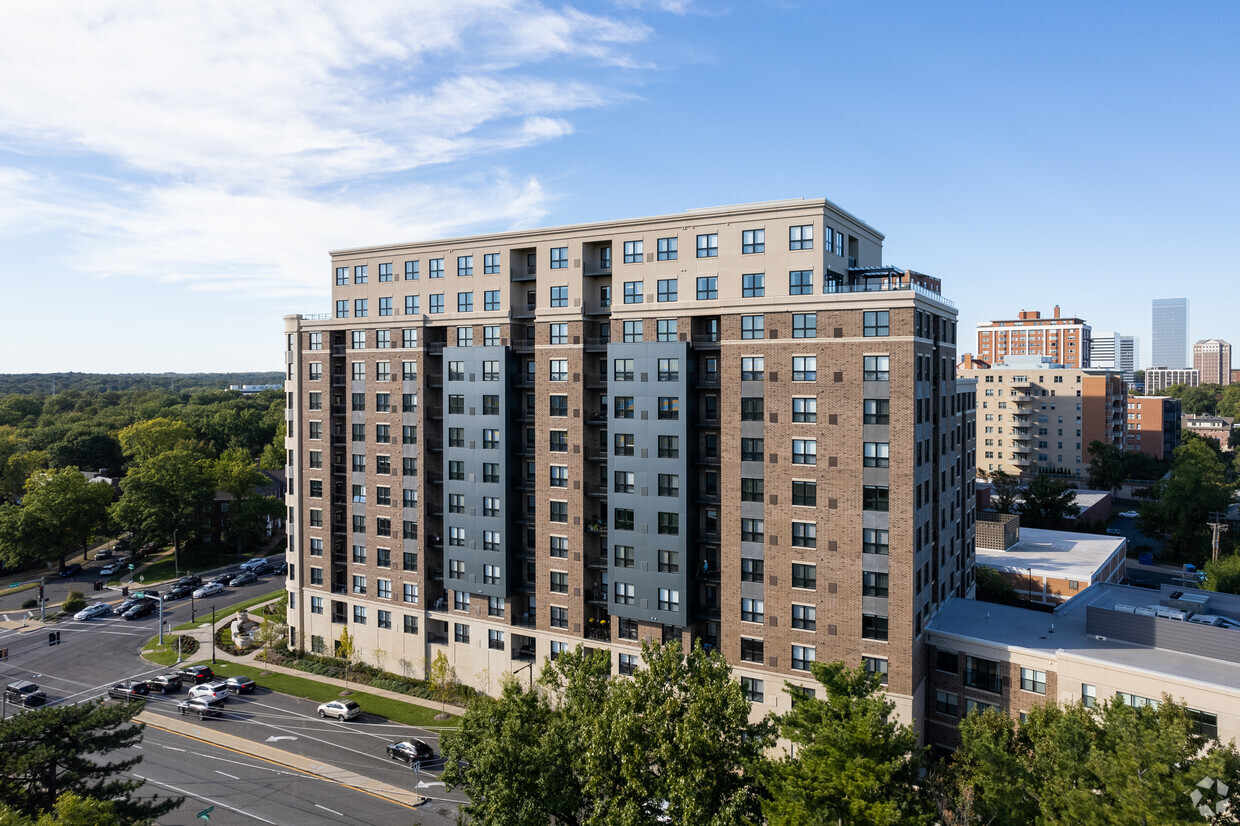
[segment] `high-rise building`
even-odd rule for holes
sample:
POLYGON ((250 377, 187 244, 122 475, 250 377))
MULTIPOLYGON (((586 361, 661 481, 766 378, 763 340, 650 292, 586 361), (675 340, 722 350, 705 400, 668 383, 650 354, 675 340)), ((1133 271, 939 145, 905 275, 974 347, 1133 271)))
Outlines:
POLYGON ((1159 459, 1169 457, 1181 439, 1181 402, 1178 398, 1159 396, 1129 396, 1126 405, 1126 419, 1125 450, 1143 452, 1159 459))
POLYGON ((810 661, 843 659, 881 673, 905 720, 925 707, 926 663, 920 642, 926 622, 949 595, 973 592, 974 384, 955 380, 956 310, 933 277, 882 265, 882 234, 825 200, 797 200, 693 211, 665 216, 333 252, 333 313, 286 317, 290 542, 289 620, 295 645, 328 652, 346 627, 365 661, 407 664, 412 673, 444 651, 464 682, 496 691, 499 677, 579 645, 609 650, 617 674, 633 670, 643 641, 697 641, 722 651, 760 709, 786 708, 785 680, 812 689, 810 661))
POLYGON ((1212 384, 1227 385, 1231 383, 1231 344, 1220 339, 1209 339, 1196 341, 1193 346, 1193 367, 1198 371, 1201 384, 1212 384))
POLYGON ((1009 356, 1044 356, 1059 364, 1077 368, 1090 366, 1091 327, 1080 318, 1061 316, 1060 306, 1055 305, 1052 318, 1042 318, 1040 311, 1021 311, 1015 319, 996 320, 977 325, 977 358, 995 364, 1009 356))
POLYGON ((978 468, 985 471, 1002 470, 1011 474, 1028 476, 1043 473, 1061 474, 1073 478, 1083 478, 1090 459, 1087 446, 1095 440, 1124 446, 1124 382, 1117 371, 1065 368, 1044 357, 1012 356, 990 367, 959 368, 958 376, 978 380, 978 468))
POLYGON ((1181 369, 1188 367, 1188 300, 1184 298, 1172 298, 1168 299, 1153 299, 1152 306, 1151 366, 1181 369))
POLYGON ((1120 372, 1126 384, 1131 385, 1134 381, 1139 362, 1137 341, 1135 337, 1122 335, 1116 331, 1092 332, 1089 359, 1089 367, 1116 370, 1120 372))

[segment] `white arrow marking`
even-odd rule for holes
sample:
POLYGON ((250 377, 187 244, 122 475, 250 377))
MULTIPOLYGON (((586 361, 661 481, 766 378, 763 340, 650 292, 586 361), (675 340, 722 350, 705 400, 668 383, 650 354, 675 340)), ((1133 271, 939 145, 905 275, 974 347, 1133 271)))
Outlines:
POLYGON ((420 789, 429 788, 435 786, 443 786, 447 785, 443 782, 433 781, 430 782, 426 781, 420 781, 416 787, 420 789))
POLYGON ((274 735, 267 738, 266 742, 275 742, 283 740, 294 740, 299 739, 295 736, 278 736, 274 735))

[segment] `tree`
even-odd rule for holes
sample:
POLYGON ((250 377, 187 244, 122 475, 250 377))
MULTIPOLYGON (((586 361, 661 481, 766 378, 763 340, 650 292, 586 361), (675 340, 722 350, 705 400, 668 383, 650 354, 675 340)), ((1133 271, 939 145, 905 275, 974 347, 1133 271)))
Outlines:
POLYGON ((986 565, 976 564, 974 568, 977 600, 1007 604, 1015 604, 1019 602, 1014 586, 994 569, 986 565))
POLYGON ((1180 385, 1173 389, 1172 395, 1179 398, 1184 412, 1190 414, 1216 415, 1217 411, 1218 397, 1221 388, 1217 385, 1202 385, 1194 387, 1189 387, 1180 385))
POLYGON ((288 633, 288 626, 273 619, 268 619, 260 624, 254 637, 255 642, 263 647, 262 657, 265 662, 269 662, 271 647, 287 639, 288 633))
POLYGON ((62 568, 67 554, 80 548, 85 549, 89 541, 107 520, 114 493, 109 485, 88 482, 76 468, 35 471, 28 480, 21 506, 6 504, 0 506, 0 551, 6 563, 12 565, 34 560, 58 560, 62 568))
POLYGON ((71 428, 58 439, 46 447, 49 464, 54 467, 73 467, 95 471, 106 468, 113 476, 120 474, 123 462, 122 450, 117 438, 98 425, 82 424, 71 428))
POLYGON ((457 681, 457 676, 444 652, 440 649, 427 670, 427 679, 441 699, 443 713, 446 714, 446 703, 455 693, 457 681))
POLYGON ((273 497, 257 497, 269 501, 256 508, 252 504, 252 497, 255 490, 270 483, 270 479, 258 470, 250 454, 243 447, 228 448, 212 465, 212 473, 216 487, 230 494, 233 503, 226 532, 235 544, 238 556, 242 555, 244 542, 257 543, 265 525, 265 517, 276 512, 275 507, 279 508, 279 514, 283 513, 283 503, 275 502, 273 497))
POLYGON ((175 537, 177 551, 190 532, 199 529, 203 524, 202 512, 212 500, 215 488, 205 461, 196 453, 183 449, 165 451, 132 468, 121 484, 123 494, 113 508, 113 515, 118 523, 139 537, 150 540, 164 540, 175 537))
POLYGON ((106 758, 111 752, 131 748, 140 742, 144 725, 131 722, 134 715, 143 708, 141 702, 107 706, 100 702, 41 707, 0 721, 0 802, 30 817, 55 808, 61 795, 68 791, 92 800, 109 801, 120 821, 127 824, 148 824, 178 807, 183 799, 135 798, 134 794, 145 782, 125 777, 141 760, 141 755, 109 762, 106 758))
POLYGON ((276 432, 271 442, 264 447, 260 463, 260 467, 265 470, 279 470, 284 468, 286 464, 286 443, 287 425, 285 419, 281 418, 277 426, 276 432))
POLYGON ((348 685, 351 666, 355 652, 355 647, 353 639, 349 633, 347 627, 343 627, 340 636, 335 645, 335 656, 344 661, 345 665, 344 678, 346 689, 348 685))
POLYGON ((44 451, 34 450, 20 450, 11 454, 0 469, 0 500, 15 500, 19 497, 30 477, 36 470, 47 466, 47 455, 44 451))
POLYGON ((968 715, 960 724, 961 746, 952 758, 949 783, 956 802, 968 801, 974 817, 970 822, 1000 825, 1038 823, 1113 823, 1190 824, 1203 822, 1188 796, 1200 779, 1209 776, 1233 786, 1240 778, 1240 760, 1233 743, 1224 746, 1197 733, 1196 724, 1187 707, 1164 695, 1157 707, 1132 708, 1117 697, 1092 710, 1079 703, 1062 706, 1051 703, 1034 706, 1019 726, 1009 717, 992 710, 968 715))
POLYGON ((1209 532, 1206 523, 1210 513, 1226 510, 1232 492, 1225 479, 1225 466, 1214 449, 1201 439, 1189 439, 1174 451, 1175 458, 1169 477, 1156 483, 1153 491, 1154 501, 1142 507, 1138 525, 1143 532, 1166 541, 1173 557, 1197 560, 1205 558, 1209 539, 1209 532))
POLYGON ((1088 449, 1091 459, 1088 466, 1088 477, 1091 489, 1115 491, 1121 487, 1126 477, 1125 472, 1124 453, 1116 445, 1098 440, 1090 441, 1088 449))
POLYGON ((83 797, 73 792, 65 792, 58 797, 54 809, 50 812, 45 812, 36 818, 27 816, 7 805, 0 804, 0 826, 125 826, 112 802, 83 797))
POLYGON ((994 471, 989 474, 992 498, 992 504, 999 513, 1009 514, 1013 512, 1015 503, 1019 495, 1020 481, 1018 477, 999 469, 994 471))
POLYGON ((184 422, 163 417, 138 422, 120 431, 118 438, 125 456, 135 463, 140 464, 148 461, 164 453, 176 450, 184 450, 194 445, 194 433, 184 422))
POLYGON ((1076 493, 1075 488, 1068 482, 1044 476, 1039 476, 1031 481, 1024 493, 1020 508, 1023 523, 1027 522, 1030 527, 1052 527, 1065 518, 1076 516, 1081 511, 1075 501, 1076 493))
POLYGON ((1234 554, 1222 555, 1218 560, 1211 559, 1205 563, 1204 568, 1206 579, 1203 585, 1204 589, 1223 593, 1240 594, 1240 554, 1234 554))
POLYGON ((825 698, 796 696, 794 686, 787 687, 794 700, 791 710, 778 719, 779 734, 792 743, 793 752, 767 764, 763 773, 770 799, 763 802, 763 814, 772 826, 802 824, 918 824, 931 822, 933 812, 918 785, 918 775, 925 762, 923 749, 917 746, 917 733, 893 717, 894 703, 881 696, 880 678, 861 667, 850 669, 842 662, 812 664, 813 674, 825 690, 825 698))

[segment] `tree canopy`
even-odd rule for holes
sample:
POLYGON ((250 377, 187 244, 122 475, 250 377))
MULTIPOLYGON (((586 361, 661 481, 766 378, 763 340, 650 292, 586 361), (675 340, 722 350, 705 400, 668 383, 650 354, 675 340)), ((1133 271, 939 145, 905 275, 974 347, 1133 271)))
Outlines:
POLYGON ((1076 491, 1071 484, 1065 481, 1045 476, 1040 476, 1031 480, 1025 489, 1019 509, 1022 517, 1022 523, 1035 528, 1056 526, 1058 522, 1066 518, 1074 517, 1081 511, 1075 501, 1076 491))
POLYGON ((142 539, 162 540, 176 536, 178 543, 187 538, 190 532, 202 527, 202 511, 212 500, 216 488, 207 463, 198 453, 182 448, 162 452, 134 467, 121 483, 122 494, 112 510, 116 522, 142 539))
POLYGON ((1231 497, 1231 488, 1226 481, 1226 469, 1215 448, 1200 439, 1189 439, 1174 451, 1175 458, 1169 477, 1154 484, 1153 501, 1142 508, 1139 525, 1144 532, 1165 540, 1173 558, 1201 559, 1206 556, 1210 538, 1206 522, 1211 512, 1225 511, 1231 497))
POLYGON ((1000 513, 1008 514, 1013 513, 1015 504, 1019 496, 1020 486, 1020 478, 1001 469, 990 472, 989 479, 991 485, 992 503, 995 509, 1000 513))
POLYGON ((21 506, 8 503, 0 504, 0 556, 7 565, 18 565, 35 560, 59 560, 62 564, 67 554, 83 547, 108 519, 108 509, 114 498, 113 487, 104 483, 91 483, 74 467, 51 470, 37 470, 28 478, 21 506))

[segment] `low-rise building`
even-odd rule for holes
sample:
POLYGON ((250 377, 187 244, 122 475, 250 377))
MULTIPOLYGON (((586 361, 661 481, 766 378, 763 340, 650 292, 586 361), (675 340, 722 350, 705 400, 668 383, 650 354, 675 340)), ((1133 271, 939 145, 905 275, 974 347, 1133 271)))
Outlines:
POLYGON ((1126 405, 1125 451, 1140 451, 1159 459, 1168 457, 1180 442, 1181 432, 1182 405, 1180 399, 1160 396, 1129 396, 1126 405))
POLYGON ((1183 417, 1182 422, 1183 429, 1196 435, 1213 440, 1225 451, 1230 450, 1229 443, 1235 420, 1231 417, 1200 415, 1189 414, 1183 417))
POLYGON ((1054 605, 1070 600, 1095 583, 1119 583, 1124 577, 1127 540, 1123 537, 1020 527, 1017 515, 978 512, 976 528, 976 563, 993 569, 1015 589, 1017 596, 1041 604, 1054 605))
POLYGON ((1145 393, 1156 394, 1175 385, 1183 385, 1191 387, 1200 386, 1200 372, 1194 368, 1181 368, 1149 367, 1145 373, 1145 393))
POLYGON ((1084 701, 1088 706, 1116 695, 1134 707, 1159 703, 1164 693, 1190 706, 1202 733, 1226 741, 1240 736, 1240 596, 1163 585, 1160 592, 1101 582, 1049 612, 951 597, 927 627, 929 688, 925 713, 926 742, 948 750, 958 745, 958 720, 974 708, 994 707, 1016 719, 1039 703, 1084 701))

